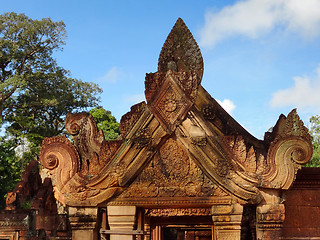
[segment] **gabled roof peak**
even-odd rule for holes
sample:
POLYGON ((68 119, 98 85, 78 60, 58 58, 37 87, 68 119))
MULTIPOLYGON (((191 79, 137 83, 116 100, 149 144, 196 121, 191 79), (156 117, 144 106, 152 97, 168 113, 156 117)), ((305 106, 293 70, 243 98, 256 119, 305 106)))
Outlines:
POLYGON ((166 72, 169 70, 176 71, 181 72, 179 71, 187 72, 192 71, 196 71, 201 80, 203 73, 203 59, 198 45, 190 31, 182 19, 179 17, 174 26, 168 36, 163 46, 159 57, 158 64, 158 72, 166 72))

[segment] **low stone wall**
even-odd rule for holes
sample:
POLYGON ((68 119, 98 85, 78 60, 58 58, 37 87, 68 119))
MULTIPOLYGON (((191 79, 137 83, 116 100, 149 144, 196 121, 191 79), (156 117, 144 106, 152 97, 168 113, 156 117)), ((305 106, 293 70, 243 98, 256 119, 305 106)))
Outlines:
POLYGON ((303 168, 299 170, 295 181, 291 189, 284 193, 285 203, 285 220, 283 225, 282 234, 282 239, 320 239, 320 168, 303 168))
POLYGON ((8 210, 0 211, 0 239, 21 240, 27 240, 58 239, 62 239, 67 240, 71 239, 71 233, 68 220, 67 215, 61 214, 52 215, 44 214, 40 214, 33 210, 25 210, 21 209, 19 210, 8 210))

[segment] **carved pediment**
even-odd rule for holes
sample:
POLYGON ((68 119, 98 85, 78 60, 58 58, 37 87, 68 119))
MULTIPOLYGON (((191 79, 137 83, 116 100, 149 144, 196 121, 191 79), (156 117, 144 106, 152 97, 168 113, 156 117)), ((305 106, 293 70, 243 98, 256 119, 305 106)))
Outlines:
POLYGON ((203 60, 198 46, 192 35, 182 20, 178 19, 163 47, 159 57, 158 72, 147 74, 145 81, 145 94, 147 103, 143 102, 133 106, 130 111, 121 118, 121 140, 113 141, 106 141, 102 132, 98 130, 92 116, 85 113, 69 114, 66 119, 66 129, 73 137, 73 143, 65 137, 55 137, 44 140, 40 155, 40 161, 52 176, 56 198, 62 203, 73 206, 95 206, 101 204, 126 204, 167 206, 171 204, 200 204, 208 206, 216 201, 227 203, 232 200, 244 203, 259 203, 263 197, 261 193, 265 188, 280 189, 288 189, 294 180, 297 169, 311 158, 312 152, 311 138, 295 110, 286 117, 281 115, 272 133, 266 134, 265 140, 258 140, 249 133, 226 112, 204 89, 201 85, 203 70, 203 60))
POLYGON ((200 200, 204 205, 207 199, 208 204, 212 204, 213 201, 224 201, 220 199, 230 199, 229 195, 210 180, 208 178, 192 159, 190 159, 187 152, 182 144, 174 138, 168 138, 163 144, 149 163, 124 192, 109 204, 132 204, 132 201, 144 205, 158 205, 158 201, 169 204, 173 204, 178 202, 182 205, 192 202, 195 203, 200 200))

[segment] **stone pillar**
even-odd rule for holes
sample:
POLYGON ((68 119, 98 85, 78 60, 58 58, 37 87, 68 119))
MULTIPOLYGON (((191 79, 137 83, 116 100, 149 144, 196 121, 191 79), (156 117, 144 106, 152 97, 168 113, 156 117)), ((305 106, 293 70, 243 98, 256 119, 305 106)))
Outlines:
POLYGON ((282 231, 282 224, 285 218, 285 208, 284 204, 265 204, 257 207, 257 213, 256 211, 257 219, 257 240, 276 240, 280 239, 282 231))
POLYGON ((97 213, 98 209, 96 208, 80 207, 69 207, 69 219, 71 227, 72 233, 72 240, 97 240, 98 238, 97 213))
POLYGON ((260 205, 257 206, 256 213, 256 218, 257 222, 256 226, 257 234, 257 240, 276 240, 280 239, 282 231, 282 225, 285 218, 285 207, 283 203, 282 205, 282 200, 280 196, 280 192, 278 190, 270 189, 262 189, 261 193, 263 197, 263 200, 260 205))
POLYGON ((107 209, 108 218, 108 222, 110 229, 108 232, 110 235, 110 240, 132 240, 134 239, 134 235, 138 234, 138 232, 133 230, 136 222, 135 215, 136 217, 136 207, 134 206, 108 206, 107 209))
POLYGON ((219 240, 232 239, 234 240, 238 239, 240 240, 241 234, 241 223, 243 210, 243 206, 237 203, 233 204, 227 205, 214 205, 212 208, 212 216, 214 224, 214 230, 215 240, 219 240))

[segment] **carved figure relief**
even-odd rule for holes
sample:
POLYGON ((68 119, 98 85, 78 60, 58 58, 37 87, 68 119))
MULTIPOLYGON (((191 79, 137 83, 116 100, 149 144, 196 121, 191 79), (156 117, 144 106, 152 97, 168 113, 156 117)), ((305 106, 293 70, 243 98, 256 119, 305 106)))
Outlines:
POLYGON ((220 189, 207 178, 202 171, 188 156, 188 155, 182 146, 176 140, 169 138, 161 147, 158 153, 154 157, 150 163, 123 194, 118 198, 130 198, 165 197, 182 197, 180 196, 195 197, 224 196, 228 196, 224 191, 220 189))

